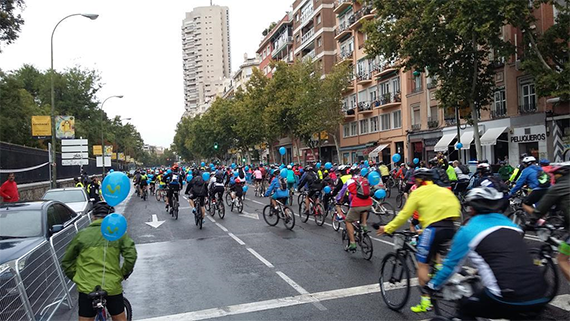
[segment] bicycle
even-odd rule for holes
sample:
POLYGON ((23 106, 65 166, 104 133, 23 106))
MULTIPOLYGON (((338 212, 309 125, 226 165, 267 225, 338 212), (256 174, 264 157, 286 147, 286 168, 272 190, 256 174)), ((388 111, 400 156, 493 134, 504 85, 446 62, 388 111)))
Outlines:
POLYGON ((223 200, 221 197, 214 196, 211 200, 209 199, 207 204, 209 204, 208 208, 205 209, 210 213, 211 217, 215 216, 216 212, 217 212, 221 220, 225 217, 225 208, 223 200))
MULTIPOLYGON (((110 314, 108 312, 106 308, 106 301, 107 293, 104 289, 103 291, 99 285, 95 287, 94 291, 88 294, 89 298, 92 300, 92 307, 97 310, 97 315, 96 313, 95 321, 105 321, 110 318, 110 314)), ((132 320, 132 308, 131 304, 127 299, 127 298, 123 296, 124 308, 125 315, 127 320, 130 321, 132 320)))
POLYGON ((155 195, 156 200, 160 202, 160 201, 164 200, 165 196, 165 191, 164 187, 160 187, 156 190, 155 195))
POLYGON ((173 217, 177 220, 178 219, 179 209, 179 191, 174 191, 173 194, 171 202, 172 202, 172 208, 170 211, 171 216, 173 217))
POLYGON ((299 206, 299 211, 301 207, 302 206, 300 205, 304 203, 306 196, 307 198, 307 194, 306 190, 301 190, 303 191, 299 191, 299 195, 298 195, 297 199, 299 206))
POLYGON ((305 201, 299 204, 299 213, 301 218, 304 223, 306 223, 311 215, 313 215, 315 222, 319 227, 323 225, 327 215, 327 211, 326 213, 320 201, 320 192, 317 192, 313 197, 309 198, 309 209, 306 209, 305 201))
MULTIPOLYGON (((368 233, 363 231, 359 222, 352 222, 354 230, 354 239, 355 241, 361 249, 363 258, 367 260, 371 260, 373 253, 373 246, 372 241, 368 233)), ((345 251, 348 251, 348 246, 350 245, 350 241, 346 227, 346 222, 344 220, 345 226, 342 232, 342 243, 345 244, 345 251)), ((356 251, 354 249, 353 253, 356 251)))
POLYGON ((278 208, 277 210, 273 208, 271 204, 265 206, 263 210, 263 216, 265 221, 269 226, 273 226, 277 225, 280 219, 283 220, 284 224, 287 229, 292 230, 295 225, 295 216, 292 210, 281 202, 280 200, 275 200, 276 204, 277 204, 278 208))
POLYGON ((151 195, 155 195, 156 187, 155 188, 155 183, 151 183, 150 186, 150 193, 151 195))
MULTIPOLYGON (((373 197, 371 197, 373 201, 372 208, 371 206, 372 211, 371 212, 377 216, 379 224, 384 225, 394 219, 397 213, 393 207, 393 206, 386 202, 385 199, 379 200, 373 197)), ((367 214, 370 215, 370 212, 367 214)))
POLYGON ((146 201, 148 193, 148 189, 146 185, 141 188, 142 190, 142 197, 143 201, 146 201))
POLYGON ((339 228, 340 230, 341 223, 343 223, 349 208, 348 204, 342 204, 341 206, 340 204, 341 212, 342 213, 339 213, 336 206, 334 206, 334 211, 332 215, 332 223, 331 225, 334 230, 338 232, 339 228))
POLYGON ((479 291, 481 287, 481 279, 479 275, 470 273, 462 268, 458 273, 454 274, 446 284, 439 290, 430 292, 430 294, 433 310, 436 316, 432 321, 451 321, 456 319, 458 304, 463 297, 470 297, 475 293, 479 291))
POLYGON ((398 189, 398 194, 396 197, 395 203, 398 208, 401 209, 403 206, 405 202, 405 194, 403 190, 404 189, 398 189))
POLYGON ((233 213, 234 207, 238 210, 238 213, 242 213, 244 205, 243 204, 243 200, 244 196, 243 195, 239 197, 236 196, 231 203, 231 207, 230 209, 233 213))
POLYGON ((195 222, 196 226, 199 226, 199 229, 202 229, 203 225, 202 204, 201 197, 198 197, 194 200, 195 208, 194 214, 195 218, 195 222))

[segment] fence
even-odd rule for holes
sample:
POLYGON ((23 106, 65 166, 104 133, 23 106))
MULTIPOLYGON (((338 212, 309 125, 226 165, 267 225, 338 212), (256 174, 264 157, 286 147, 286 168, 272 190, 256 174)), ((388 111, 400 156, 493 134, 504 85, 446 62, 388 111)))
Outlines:
POLYGON ((86 215, 79 218, 74 224, 55 234, 48 240, 44 241, 33 249, 28 252, 0 272, 0 320, 23 320, 46 321, 51 319, 59 307, 65 303, 70 309, 73 305, 69 292, 76 285, 64 275, 61 266, 61 261, 67 247, 77 232, 90 223, 90 217, 86 215))
MULTIPOLYGON (((37 166, 48 162, 49 158, 48 151, 4 142, 0 142, 0 169, 22 169, 37 166)), ((18 184, 46 181, 50 181, 49 172, 49 165, 46 165, 33 170, 20 172, 16 173, 17 177, 16 180, 18 184)), ((62 166, 62 158, 61 153, 57 153, 57 179, 73 178, 80 175, 80 166, 62 166)), ((96 167, 96 160, 90 157, 89 164, 82 167, 89 175, 101 173, 101 168, 96 167)), ((128 165, 114 161, 113 160, 111 168, 115 170, 124 170, 128 165)), ((8 173, 0 173, 0 183, 6 180, 8 173)))

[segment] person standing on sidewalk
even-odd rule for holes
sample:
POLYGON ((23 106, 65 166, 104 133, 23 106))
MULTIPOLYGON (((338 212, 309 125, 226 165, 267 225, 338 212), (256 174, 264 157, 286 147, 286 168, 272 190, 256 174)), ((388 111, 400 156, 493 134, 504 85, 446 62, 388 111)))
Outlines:
POLYGON ((7 180, 0 186, 0 197, 2 197, 3 202, 5 202, 10 203, 19 201, 19 194, 17 186, 17 184, 15 181, 15 175, 14 173, 10 173, 7 180))

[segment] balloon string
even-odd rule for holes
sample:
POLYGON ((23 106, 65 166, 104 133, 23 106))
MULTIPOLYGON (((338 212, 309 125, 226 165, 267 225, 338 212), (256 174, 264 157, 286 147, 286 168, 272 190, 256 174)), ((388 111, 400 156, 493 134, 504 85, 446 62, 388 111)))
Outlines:
POLYGON ((106 254, 109 241, 107 239, 105 245, 104 250, 104 254, 103 267, 102 280, 101 284, 102 283, 101 287, 104 289, 105 284, 105 280, 106 262, 106 254))

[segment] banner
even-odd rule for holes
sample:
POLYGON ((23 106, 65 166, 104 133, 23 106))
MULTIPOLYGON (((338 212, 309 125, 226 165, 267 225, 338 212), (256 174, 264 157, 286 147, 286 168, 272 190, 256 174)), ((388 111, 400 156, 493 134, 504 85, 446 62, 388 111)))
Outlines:
POLYGON ((61 139, 71 139, 75 138, 75 120, 74 116, 55 116, 56 130, 56 138, 61 139))
POLYGON ((111 160, 117 160, 117 153, 111 153, 111 160))
POLYGON ((131 160, 131 156, 127 155, 126 156, 126 162, 130 162, 131 160))
POLYGON ((125 154, 123 153, 118 153, 118 159, 121 161, 125 161, 125 154))
POLYGON ((101 145, 93 145, 93 155, 98 156, 102 155, 102 150, 101 145))
POLYGON ((49 116, 32 116, 31 125, 32 123, 32 136, 34 137, 41 138, 50 137, 51 135, 51 117, 49 116))
POLYGON ((105 145, 105 156, 110 156, 113 152, 113 146, 111 145, 105 145))

